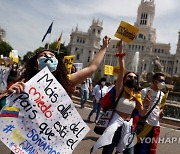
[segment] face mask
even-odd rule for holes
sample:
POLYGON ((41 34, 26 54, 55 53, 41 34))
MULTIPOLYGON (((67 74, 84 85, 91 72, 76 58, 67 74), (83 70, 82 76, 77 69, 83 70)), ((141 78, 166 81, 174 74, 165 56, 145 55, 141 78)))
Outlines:
POLYGON ((42 57, 41 57, 37 59, 38 65, 38 69, 41 70, 45 67, 47 66, 49 68, 50 72, 52 72, 56 70, 58 64, 58 60, 54 57, 49 56, 51 55, 47 55, 42 57))
POLYGON ((137 80, 133 79, 130 79, 128 80, 123 84, 129 88, 133 88, 137 87, 137 80))
POLYGON ((105 83, 106 82, 101 82, 101 86, 102 84, 104 87, 105 83))
POLYGON ((164 88, 165 88, 165 82, 159 82, 157 85, 158 89, 160 90, 164 88))

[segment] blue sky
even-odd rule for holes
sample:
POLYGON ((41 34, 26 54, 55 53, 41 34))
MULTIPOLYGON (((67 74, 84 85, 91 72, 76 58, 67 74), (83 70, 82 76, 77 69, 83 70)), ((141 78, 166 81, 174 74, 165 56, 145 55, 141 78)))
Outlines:
MULTIPOLYGON (((114 38, 114 34, 121 20, 127 21, 132 24, 136 21, 137 11, 139 5, 141 0, 73 0, 0 0, 0 27, 6 31, 6 40, 14 49, 18 50, 20 55, 24 55, 28 51, 32 51, 43 45, 49 40, 48 35, 43 43, 41 41, 43 36, 47 30, 51 22, 54 20, 54 22, 50 41, 52 42, 57 39, 63 30, 62 42, 65 42, 66 46, 69 43, 71 31, 78 25, 79 29, 86 32, 91 24, 93 18, 103 20, 103 29, 102 36, 107 35, 114 38)), ((178 37, 178 33, 180 30, 180 5, 179 0, 155 0, 156 8, 154 23, 154 28, 156 28, 157 38, 157 43, 171 43, 171 48, 170 52, 175 54, 178 37)))

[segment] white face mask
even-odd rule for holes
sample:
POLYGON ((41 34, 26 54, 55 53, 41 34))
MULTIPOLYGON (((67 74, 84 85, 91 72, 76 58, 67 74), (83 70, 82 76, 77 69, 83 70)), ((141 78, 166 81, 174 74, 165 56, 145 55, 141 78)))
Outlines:
POLYGON ((160 90, 164 88, 165 88, 165 82, 159 82, 157 85, 158 89, 160 90))
POLYGON ((102 84, 104 87, 105 83, 106 82, 101 82, 101 86, 102 84))

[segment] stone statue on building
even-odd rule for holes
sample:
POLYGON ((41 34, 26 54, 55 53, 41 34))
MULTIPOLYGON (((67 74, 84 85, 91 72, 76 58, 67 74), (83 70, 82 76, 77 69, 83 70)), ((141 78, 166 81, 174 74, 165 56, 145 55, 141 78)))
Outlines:
POLYGON ((159 72, 163 72, 163 66, 160 62, 158 55, 153 62, 154 65, 153 70, 154 73, 159 72))

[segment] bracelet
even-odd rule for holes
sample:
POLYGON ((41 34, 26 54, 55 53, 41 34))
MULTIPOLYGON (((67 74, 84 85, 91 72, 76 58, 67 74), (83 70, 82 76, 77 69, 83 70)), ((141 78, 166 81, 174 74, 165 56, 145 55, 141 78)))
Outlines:
POLYGON ((117 58, 118 57, 122 57, 126 56, 126 53, 124 52, 122 53, 116 53, 117 58))

